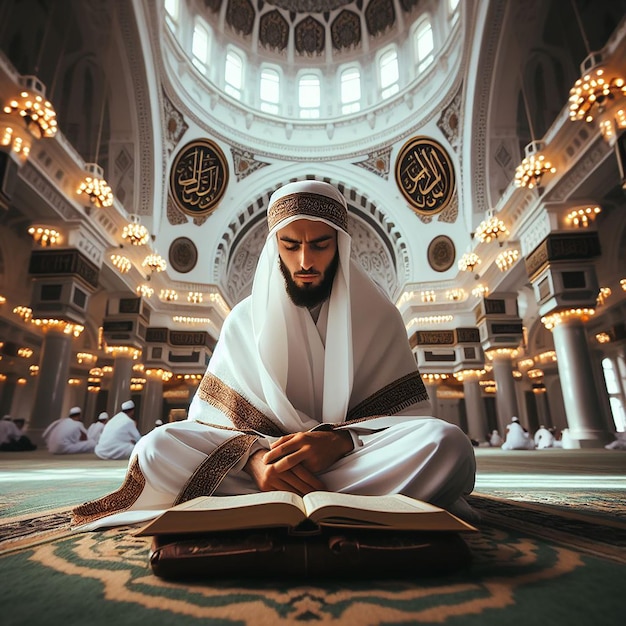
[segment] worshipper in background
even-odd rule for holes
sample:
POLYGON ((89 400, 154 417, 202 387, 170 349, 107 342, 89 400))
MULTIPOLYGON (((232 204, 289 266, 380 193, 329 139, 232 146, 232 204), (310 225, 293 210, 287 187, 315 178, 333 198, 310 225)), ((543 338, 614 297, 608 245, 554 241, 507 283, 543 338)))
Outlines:
POLYGON ((88 437, 98 443, 103 430, 105 426, 109 419, 109 414, 105 411, 99 414, 97 420, 91 424, 87 430, 88 437))
POLYGON ((9 415, 5 415, 0 422, 0 451, 29 451, 34 450, 38 447, 32 443, 28 437, 24 435, 21 429, 9 415))
POLYGON ((95 448, 96 455, 102 459, 129 459, 135 445, 140 440, 141 435, 137 428, 134 417, 135 409, 135 404, 131 399, 121 404, 121 411, 109 419, 103 430, 99 440, 95 448))
POLYGON ((574 449, 578 447, 575 442, 570 433, 569 428, 566 428, 561 431, 560 447, 564 449, 574 449))
POLYGON ((499 433, 497 429, 494 429, 489 437, 488 442, 489 440, 489 445, 492 447, 501 447, 503 443, 503 440, 499 433))
POLYGON ((513 450, 534 449, 534 441, 530 438, 529 433, 522 427, 517 416, 513 416, 510 424, 507 425, 505 440, 500 449, 507 450, 513 450))
POLYGON ((603 446, 607 449, 614 450, 626 450, 626 432, 615 432, 615 440, 603 446))
POLYGON ((163 425, 163 421, 161 419, 157 419, 156 421, 155 419, 155 428, 157 428, 163 425))
POLYGON ((535 431, 534 440, 535 448, 539 449, 543 449, 550 448, 554 447, 555 438, 552 432, 543 425, 542 424, 536 432, 535 431))
POLYGON ((74 407, 70 409, 68 416, 55 421, 43 432, 43 437, 46 442, 48 451, 54 454, 68 454, 93 452, 96 442, 88 438, 87 431, 82 423, 82 410, 78 407, 74 407))
POLYGON ((334 186, 316 180, 288 184, 273 194, 268 207, 269 233, 257 264, 251 295, 235 306, 225 321, 209 366, 190 406, 188 420, 165 424, 144 436, 134 449, 125 481, 113 498, 107 496, 74 508, 73 525, 88 529, 144 521, 175 505, 198 495, 230 495, 280 490, 303 494, 318 490, 373 495, 400 493, 438 505, 469 519, 477 515, 462 497, 472 491, 475 478, 475 455, 469 439, 459 427, 430 415, 430 402, 410 347, 403 318, 394 304, 352 257, 346 200, 334 186))

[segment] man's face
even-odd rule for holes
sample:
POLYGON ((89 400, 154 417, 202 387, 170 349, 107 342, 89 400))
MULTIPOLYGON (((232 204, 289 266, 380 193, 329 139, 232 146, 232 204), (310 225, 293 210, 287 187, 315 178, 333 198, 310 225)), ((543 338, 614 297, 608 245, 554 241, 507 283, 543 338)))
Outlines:
POLYGON ((323 222, 301 219, 293 222, 278 231, 277 238, 281 269, 285 278, 287 291, 293 302, 298 306, 312 307, 329 297, 338 263, 337 232, 334 228, 323 222))

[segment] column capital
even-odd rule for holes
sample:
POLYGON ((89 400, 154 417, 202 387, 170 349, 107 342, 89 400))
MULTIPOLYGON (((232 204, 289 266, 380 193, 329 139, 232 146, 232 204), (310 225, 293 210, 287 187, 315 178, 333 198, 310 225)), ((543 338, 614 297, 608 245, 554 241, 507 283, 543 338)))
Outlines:
POLYGON ((547 330, 553 331, 558 325, 576 321, 583 323, 587 322, 595 313, 595 309, 591 308, 572 308, 555 311, 542 317, 541 320, 547 330))

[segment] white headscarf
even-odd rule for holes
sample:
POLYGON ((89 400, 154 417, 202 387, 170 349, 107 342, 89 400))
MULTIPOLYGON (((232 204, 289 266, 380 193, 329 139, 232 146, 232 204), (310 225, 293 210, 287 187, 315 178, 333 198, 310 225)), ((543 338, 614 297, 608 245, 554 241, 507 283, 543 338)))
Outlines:
POLYGON ((351 239, 347 231, 347 202, 334 186, 318 181, 304 181, 287 184, 272 195, 268 209, 269 233, 257 265, 251 296, 237 305, 226 320, 206 374, 190 407, 189 418, 230 427, 240 419, 246 424, 260 420, 259 413, 267 417, 284 433, 309 430, 321 422, 336 424, 345 422, 351 410, 354 418, 376 415, 392 415, 421 402, 428 406, 427 395, 410 349, 401 315, 385 294, 350 257, 351 239), (307 308, 296 306, 289 298, 280 266, 276 232, 298 219, 319 220, 336 229, 339 260, 329 299, 323 305, 316 324, 307 308))
POLYGON ((329 304, 325 344, 323 422, 338 423, 345 420, 353 382, 352 333, 350 299, 350 260, 351 238, 342 225, 347 225, 347 204, 342 194, 330 184, 317 181, 304 181, 286 184, 271 196, 268 211, 269 233, 258 263, 252 290, 252 310, 253 334, 259 357, 258 365, 266 401, 276 415, 295 414, 295 409, 286 396, 288 368, 288 329, 300 327, 303 323, 295 318, 311 314, 299 307, 285 305, 287 299, 284 277, 279 266, 279 256, 276 233, 292 222, 303 218, 323 222, 337 230, 339 262, 332 288, 329 304), (304 208, 300 201, 308 193, 328 199, 304 208), (279 200, 281 206, 291 206, 293 211, 285 210, 285 217, 273 215, 279 200), (337 208, 341 214, 334 215, 337 208))

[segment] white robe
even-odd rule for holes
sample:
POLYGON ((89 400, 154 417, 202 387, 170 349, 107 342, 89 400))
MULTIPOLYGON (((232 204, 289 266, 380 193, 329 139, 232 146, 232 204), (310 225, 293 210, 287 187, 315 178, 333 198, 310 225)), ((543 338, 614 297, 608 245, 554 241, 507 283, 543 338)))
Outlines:
POLYGON ((51 429, 46 429, 44 435, 48 451, 54 454, 68 454, 93 452, 95 445, 95 441, 88 439, 81 439, 81 436, 87 436, 87 431, 82 423, 69 417, 65 417, 60 419, 51 429))
POLYGON ((98 421, 93 423, 88 427, 87 431, 88 437, 98 443, 99 440, 105 425, 102 421, 98 421))
POLYGON ((135 421, 123 412, 119 412, 108 421, 104 428, 94 451, 99 458, 106 459, 128 459, 131 455, 136 443, 142 438, 136 426, 135 421))
POLYGON ((536 432, 534 438, 535 447, 538 449, 544 449, 554 447, 555 437, 547 428, 541 427, 536 432))
MULTIPOLYGON (((475 474, 474 449, 469 439, 458 427, 427 415, 430 410, 428 395, 419 374, 400 312, 380 289, 350 257, 350 238, 341 222, 315 216, 329 207, 322 184, 312 181, 310 191, 295 198, 303 206, 282 208, 286 217, 273 225, 257 265, 251 296, 235 306, 226 319, 206 373, 191 404, 187 421, 167 424, 144 435, 133 451, 124 485, 113 494, 75 508, 73 523, 85 529, 144 521, 176 504, 200 495, 230 495, 258 491, 258 487, 243 469, 251 453, 260 448, 269 449, 271 443, 284 434, 320 429, 348 428, 356 448, 319 475, 328 490, 373 495, 401 493, 452 509, 473 489, 475 474), (295 306, 288 298, 279 264, 275 231, 304 215, 309 219, 320 219, 337 230, 338 267, 329 299, 324 303, 316 323, 307 309, 295 306)), ((341 197, 331 200, 330 215, 344 201, 341 197)))
POLYGON ((514 422, 506 426, 507 430, 505 441, 500 448, 504 450, 511 450, 534 449, 534 442, 520 424, 516 422, 514 422))

